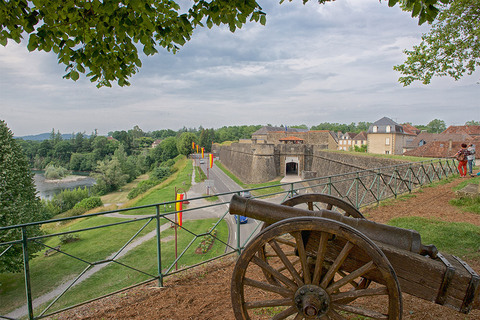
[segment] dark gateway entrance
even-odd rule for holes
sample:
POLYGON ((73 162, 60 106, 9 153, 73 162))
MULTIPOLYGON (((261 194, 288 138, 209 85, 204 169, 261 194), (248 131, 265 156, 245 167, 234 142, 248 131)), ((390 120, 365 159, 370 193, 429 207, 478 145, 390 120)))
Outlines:
POLYGON ((298 163, 294 162, 289 162, 287 163, 286 164, 286 174, 289 175, 298 175, 298 163))

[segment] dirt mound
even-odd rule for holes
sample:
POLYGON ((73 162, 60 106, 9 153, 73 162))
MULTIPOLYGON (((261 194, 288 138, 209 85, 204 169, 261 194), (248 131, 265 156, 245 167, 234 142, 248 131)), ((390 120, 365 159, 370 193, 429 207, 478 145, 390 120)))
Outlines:
MULTIPOLYGON (((156 288, 156 282, 134 288, 119 294, 87 304, 54 316, 54 319, 212 319, 226 320, 234 318, 230 300, 230 283, 234 265, 235 255, 191 270, 165 279, 165 288, 156 288)), ((403 201, 395 201, 394 205, 371 208, 363 212, 372 220, 383 223, 395 217, 410 216, 418 216, 453 222, 467 222, 480 226, 480 216, 475 214, 462 212, 448 203, 454 196, 452 188, 462 180, 458 179, 450 183, 433 188, 425 188, 420 192, 415 192, 415 196, 403 201)), ((467 315, 462 314, 448 308, 404 294, 403 319, 424 319, 428 320, 441 319, 480 319, 480 310, 475 310, 467 315)), ((480 274, 480 261, 466 261, 480 274)))

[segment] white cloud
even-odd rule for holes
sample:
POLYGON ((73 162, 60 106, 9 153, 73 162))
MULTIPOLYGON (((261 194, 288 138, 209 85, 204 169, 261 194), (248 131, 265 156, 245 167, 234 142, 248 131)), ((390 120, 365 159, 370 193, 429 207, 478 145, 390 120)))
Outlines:
POLYGON ((418 42, 422 33, 428 31, 428 26, 419 27, 416 21, 397 7, 389 8, 386 2, 379 3, 374 0, 343 0, 320 5, 315 0, 302 5, 301 1, 279 3, 265 1, 263 10, 267 12, 267 26, 251 23, 232 34, 226 27, 196 30, 194 38, 175 55, 163 51, 152 57, 142 57, 143 66, 131 80, 131 87, 98 89, 88 79, 82 78, 75 83, 69 80, 63 80, 64 66, 57 64, 55 54, 49 53, 28 52, 24 45, 10 44, 5 48, 0 47, 0 118, 5 119, 16 135, 33 134, 58 129, 62 132, 93 131, 96 127, 102 134, 114 130, 126 130, 136 125, 147 131, 165 128, 178 129, 182 127, 220 127, 226 125, 253 124, 302 124, 313 125, 323 122, 345 122, 374 121, 388 114, 400 122, 426 123, 435 118, 443 119, 449 124, 461 124, 472 118, 480 119, 480 93, 477 74, 457 82, 450 79, 435 79, 430 86, 416 84, 404 89, 397 81, 399 74, 392 70, 393 65, 401 63, 405 57, 402 52, 418 42))

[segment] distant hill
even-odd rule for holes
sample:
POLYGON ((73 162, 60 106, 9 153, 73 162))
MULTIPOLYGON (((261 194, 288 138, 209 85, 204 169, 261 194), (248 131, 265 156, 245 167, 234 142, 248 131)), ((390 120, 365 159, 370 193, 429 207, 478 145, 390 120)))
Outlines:
MULTIPOLYGON (((46 140, 50 138, 51 133, 41 133, 43 134, 31 135, 16 137, 13 138, 17 139, 30 140, 37 141, 41 141, 46 140)), ((72 134, 63 134, 61 135, 63 140, 68 140, 72 138, 72 134)), ((86 138, 90 137, 89 135, 85 135, 86 138)))

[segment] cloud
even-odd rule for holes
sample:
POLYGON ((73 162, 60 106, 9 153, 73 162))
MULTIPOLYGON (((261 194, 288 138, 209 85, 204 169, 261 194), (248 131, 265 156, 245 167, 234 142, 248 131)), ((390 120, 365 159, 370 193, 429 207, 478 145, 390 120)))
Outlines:
POLYGON ((5 48, 0 46, 0 118, 5 119, 17 136, 51 131, 52 127, 63 132, 91 132, 96 128, 103 134, 113 130, 127 130, 137 124, 146 131, 168 128, 176 130, 183 127, 220 127, 226 125, 257 124, 300 124, 315 125, 326 121, 345 123, 364 121, 375 121, 384 116, 389 116, 401 122, 426 123, 435 118, 443 119, 449 124, 462 124, 472 118, 480 118, 480 90, 476 83, 479 73, 456 82, 450 79, 435 79, 429 87, 417 84, 404 88, 397 82, 399 74, 392 69, 395 64, 401 63, 405 57, 402 52, 419 41, 421 34, 428 31, 428 26, 418 26, 417 21, 397 7, 389 8, 387 3, 370 0, 344 0, 320 5, 316 2, 286 1, 281 5, 274 1, 264 1, 263 8, 267 13, 267 25, 249 23, 234 33, 230 32, 227 27, 199 28, 192 39, 176 55, 162 50, 154 57, 142 57, 143 67, 131 79, 132 86, 97 89, 88 79, 82 78, 76 82, 62 79, 64 66, 58 64, 53 53, 28 52, 24 45, 10 44, 5 48))

